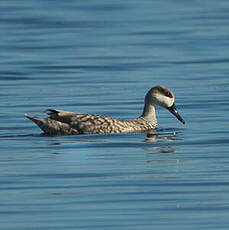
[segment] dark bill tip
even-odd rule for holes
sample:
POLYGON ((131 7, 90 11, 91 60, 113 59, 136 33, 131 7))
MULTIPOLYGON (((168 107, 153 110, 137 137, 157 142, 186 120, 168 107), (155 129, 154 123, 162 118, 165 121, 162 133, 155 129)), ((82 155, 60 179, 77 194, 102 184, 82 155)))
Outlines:
POLYGON ((175 105, 175 102, 172 106, 167 108, 169 112, 170 112, 175 116, 176 116, 177 119, 184 124, 185 124, 185 122, 181 116, 179 114, 175 105))

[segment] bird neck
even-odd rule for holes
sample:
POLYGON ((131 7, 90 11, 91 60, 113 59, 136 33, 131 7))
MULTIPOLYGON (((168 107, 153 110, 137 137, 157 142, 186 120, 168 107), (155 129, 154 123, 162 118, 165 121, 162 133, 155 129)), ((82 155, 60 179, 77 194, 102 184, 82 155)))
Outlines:
POLYGON ((144 107, 143 112, 141 116, 142 117, 146 120, 151 123, 155 123, 157 122, 156 117, 155 106, 152 105, 146 102, 144 107))

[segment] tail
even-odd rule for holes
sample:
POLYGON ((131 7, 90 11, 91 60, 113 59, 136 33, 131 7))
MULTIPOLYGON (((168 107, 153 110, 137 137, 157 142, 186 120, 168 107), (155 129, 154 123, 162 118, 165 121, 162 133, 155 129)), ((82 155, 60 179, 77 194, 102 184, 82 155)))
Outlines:
POLYGON ((24 114, 24 116, 32 121, 47 135, 74 135, 79 133, 74 129, 71 128, 68 124, 57 121, 50 118, 45 118, 45 119, 33 116, 29 114, 24 114))
POLYGON ((45 130, 43 130, 43 127, 46 122, 45 119, 44 119, 30 115, 31 114, 24 114, 24 116, 32 121, 36 124, 45 132, 45 130))

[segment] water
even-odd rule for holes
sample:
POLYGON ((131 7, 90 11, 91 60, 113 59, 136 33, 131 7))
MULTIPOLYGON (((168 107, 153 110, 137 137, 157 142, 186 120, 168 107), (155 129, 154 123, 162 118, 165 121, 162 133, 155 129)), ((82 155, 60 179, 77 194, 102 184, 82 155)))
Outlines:
POLYGON ((184 3, 180 1, 65 1, 13 1, 2 0, 0 20, 1 41, 0 46, 0 100, 1 104, 0 123, 0 225, 3 230, 100 229, 117 229, 146 230, 154 228, 159 230, 178 229, 228 229, 229 193, 228 145, 229 85, 229 41, 228 0, 193 1, 184 3), (24 112, 44 116, 43 111, 48 108, 108 115, 124 119, 138 116, 142 111, 144 95, 149 88, 159 84, 165 85, 173 90, 180 113, 186 121, 185 127, 166 111, 158 108, 159 135, 148 137, 144 134, 124 134, 90 135, 59 137, 41 137, 39 129, 31 122, 23 117, 24 112))

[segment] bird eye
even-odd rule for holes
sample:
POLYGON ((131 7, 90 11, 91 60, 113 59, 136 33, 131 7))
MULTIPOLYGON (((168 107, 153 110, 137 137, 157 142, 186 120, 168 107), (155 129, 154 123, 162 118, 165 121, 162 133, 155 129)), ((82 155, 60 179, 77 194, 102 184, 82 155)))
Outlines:
POLYGON ((166 96, 172 98, 172 94, 169 92, 168 93, 167 91, 166 96))

